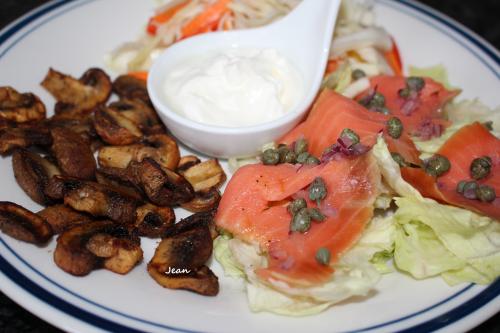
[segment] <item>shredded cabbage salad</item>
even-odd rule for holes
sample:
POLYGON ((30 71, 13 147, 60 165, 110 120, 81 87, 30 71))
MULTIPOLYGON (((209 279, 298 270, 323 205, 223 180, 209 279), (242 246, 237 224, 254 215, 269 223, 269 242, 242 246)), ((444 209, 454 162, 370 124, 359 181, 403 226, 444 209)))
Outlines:
MULTIPOLYGON (((297 6, 300 0, 171 0, 158 7, 138 39, 121 45, 106 56, 106 63, 111 69, 120 74, 131 72, 146 71, 161 51, 179 40, 204 32, 251 28, 266 25, 284 16, 297 6)), ((370 76, 380 74, 393 74, 400 70, 391 37, 384 29, 375 25, 373 11, 373 1, 343 0, 333 39, 328 70, 328 74, 337 75, 338 69, 345 71, 361 69, 370 76)), ((330 86, 338 84, 327 77, 326 80, 330 86)), ((351 82, 345 82, 345 88, 351 82)), ((356 87, 350 89, 352 94, 356 87)))

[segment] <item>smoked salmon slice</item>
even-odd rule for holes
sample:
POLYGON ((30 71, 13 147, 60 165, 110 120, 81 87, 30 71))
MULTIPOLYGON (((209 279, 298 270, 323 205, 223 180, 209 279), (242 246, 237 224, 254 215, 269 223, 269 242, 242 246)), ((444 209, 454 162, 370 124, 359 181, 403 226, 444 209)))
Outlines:
POLYGON ((248 165, 241 168, 235 173, 228 184, 221 201, 215 219, 217 226, 230 233, 235 237, 251 243, 257 243, 268 256, 268 267, 258 270, 257 274, 264 279, 278 279, 293 285, 306 286, 326 282, 333 272, 332 264, 357 241, 373 214, 373 204, 378 194, 380 179, 380 173, 372 154, 364 154, 354 158, 348 158, 332 161, 315 166, 301 166, 289 164, 270 166, 259 164, 248 165), (321 177, 327 186, 327 195, 319 205, 326 218, 323 222, 312 222, 311 228, 304 233, 290 231, 291 214, 287 210, 287 206, 293 199, 298 197, 306 199, 309 207, 319 207, 309 199, 306 190, 316 177, 321 177), (316 251, 323 246, 331 252, 330 265, 322 265, 315 260, 316 251))
POLYGON ((500 199, 498 196, 500 193, 500 140, 493 135, 482 125, 478 123, 474 123, 463 127, 447 140, 437 153, 448 158, 451 164, 450 170, 445 174, 437 179, 425 173, 422 169, 402 168, 402 174, 403 178, 419 190, 422 195, 426 197, 430 197, 442 202, 472 210, 491 217, 495 219, 500 219, 500 199), (497 195, 496 199, 492 202, 483 202, 476 200, 466 198, 456 190, 458 183, 463 180, 468 181, 472 180, 470 174, 470 166, 473 159, 485 156, 490 156, 492 163, 492 167, 489 175, 483 179, 477 180, 477 184, 486 184, 494 188, 497 195))
POLYGON ((375 91, 383 95, 385 99, 385 105, 392 115, 400 118, 404 125, 410 135, 419 137, 424 140, 441 135, 444 129, 450 125, 448 121, 444 119, 442 111, 444 105, 448 102, 460 92, 459 90, 448 90, 441 84, 429 78, 424 78, 425 85, 422 90, 411 98, 404 98, 400 96, 399 92, 406 87, 406 79, 401 76, 389 76, 381 75, 370 78, 370 89, 361 94, 355 99, 360 100, 367 96, 371 92, 375 91))
POLYGON ((418 165, 420 164, 419 153, 413 142, 407 133, 405 128, 400 138, 394 139, 385 133, 386 122, 392 117, 381 113, 369 111, 360 104, 333 91, 328 89, 324 89, 313 106, 305 121, 300 124, 278 141, 281 143, 290 144, 299 139, 303 138, 307 140, 309 144, 309 152, 319 158, 325 150, 337 141, 340 134, 344 128, 350 128, 359 135, 361 143, 366 146, 371 147, 376 143, 377 136, 382 132, 391 152, 396 152, 402 155, 406 161, 418 165))

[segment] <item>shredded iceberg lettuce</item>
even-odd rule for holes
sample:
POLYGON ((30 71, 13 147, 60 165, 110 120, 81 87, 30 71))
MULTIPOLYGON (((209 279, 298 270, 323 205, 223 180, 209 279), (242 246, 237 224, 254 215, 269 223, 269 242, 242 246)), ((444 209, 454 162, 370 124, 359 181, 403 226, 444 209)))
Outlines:
POLYGON ((490 283, 500 276, 500 223, 490 218, 459 208, 440 204, 430 199, 418 200, 411 198, 395 198, 398 209, 393 217, 399 226, 395 244, 394 258, 396 266, 400 269, 409 273, 416 278, 425 278, 440 274, 450 284, 469 282, 484 284, 490 283))

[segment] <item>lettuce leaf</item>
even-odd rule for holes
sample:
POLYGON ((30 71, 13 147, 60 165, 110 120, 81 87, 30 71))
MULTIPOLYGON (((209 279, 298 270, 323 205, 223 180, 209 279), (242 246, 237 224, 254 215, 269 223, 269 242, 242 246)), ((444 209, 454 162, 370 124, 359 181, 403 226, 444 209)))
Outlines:
POLYGON ((446 68, 441 64, 428 67, 418 67, 410 66, 409 71, 409 76, 428 77, 433 79, 433 80, 442 84, 448 89, 454 89, 449 85, 448 74, 446 68))
POLYGON ((380 169, 384 180, 399 196, 422 198, 421 194, 412 186, 402 178, 399 165, 394 161, 389 151, 388 147, 383 138, 379 136, 376 143, 372 149, 372 153, 375 158, 380 169))
POLYGON ((400 226, 397 232, 394 257, 396 266, 400 269, 408 272, 416 278, 424 278, 441 274, 447 283, 453 284, 465 282, 473 282, 481 284, 490 283, 500 275, 500 222, 464 209, 440 204, 430 199, 420 200, 413 198, 395 198, 398 209, 393 217, 400 226))

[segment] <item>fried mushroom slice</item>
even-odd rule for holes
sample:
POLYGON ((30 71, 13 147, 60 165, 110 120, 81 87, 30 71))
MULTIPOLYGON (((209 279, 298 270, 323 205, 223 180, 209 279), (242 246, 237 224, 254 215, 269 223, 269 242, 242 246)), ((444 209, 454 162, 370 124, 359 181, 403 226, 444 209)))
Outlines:
POLYGON ((113 83, 113 91, 122 98, 131 99, 139 99, 147 105, 152 106, 147 90, 147 86, 145 81, 130 75, 120 75, 113 83))
POLYGON ((0 129, 0 154, 6 155, 18 148, 28 148, 34 146, 50 146, 52 143, 52 138, 48 127, 43 123, 39 124, 24 124, 19 126, 0 129))
POLYGON ((53 234, 51 227, 43 218, 19 205, 11 202, 2 201, 0 204, 0 230, 10 236, 19 240, 39 245, 44 245, 50 240, 53 234))
POLYGON ((88 274, 93 270, 98 268, 105 267, 113 271, 123 274, 127 272, 135 266, 142 258, 142 251, 140 248, 140 240, 137 236, 130 233, 126 228, 106 219, 105 221, 93 221, 89 223, 75 226, 65 231, 58 237, 56 248, 54 252, 54 260, 57 266, 68 273, 78 276, 83 276, 88 274), (127 256, 120 252, 121 248, 129 254, 127 256), (112 262, 106 267, 107 261, 112 262))
POLYGON ((137 144, 125 146, 109 146, 103 147, 99 150, 98 159, 101 166, 105 167, 126 168, 131 161, 141 162, 144 158, 148 157, 153 159, 164 168, 172 170, 176 169, 180 159, 180 152, 177 144, 175 140, 166 134, 156 134, 144 137, 143 144, 137 144))
POLYGON ((20 186, 32 200, 42 205, 49 205, 54 201, 45 194, 45 188, 52 177, 61 173, 58 167, 47 159, 42 157, 36 153, 23 149, 19 149, 14 152, 12 158, 12 162, 15 179, 20 186))
POLYGON ((112 220, 120 223, 133 225, 136 220, 136 209, 142 202, 135 199, 120 191, 120 189, 90 181, 86 181, 74 178, 62 176, 55 176, 49 182, 45 190, 46 194, 54 200, 63 199, 65 204, 78 211, 88 213, 95 217, 106 217, 112 220))
POLYGON ((124 176, 124 170, 116 168, 104 168, 102 169, 98 169, 96 173, 96 178, 98 183, 103 185, 112 187, 118 189, 122 192, 135 199, 142 202, 145 197, 142 191, 129 181, 128 181, 126 176, 124 176))
POLYGON ((66 128, 56 127, 51 130, 51 133, 53 141, 51 148, 60 168, 64 174, 73 177, 90 180, 95 179, 95 174, 97 166, 96 162, 89 144, 78 134, 66 128))
POLYGON ((46 116, 46 110, 45 106, 37 96, 31 93, 20 93, 11 87, 0 87, 0 118, 18 123, 44 120, 46 116))
POLYGON ((207 227, 210 233, 212 240, 218 237, 219 234, 216 229, 214 218, 216 213, 215 208, 213 210, 197 213, 191 215, 187 217, 182 219, 177 223, 176 223, 170 228, 167 231, 164 235, 164 237, 171 237, 193 229, 202 226, 207 227))
POLYGON ((168 229, 172 227, 175 221, 175 214, 172 208, 168 207, 160 207, 150 204, 146 204, 137 208, 137 216, 136 225, 139 235, 151 238, 158 238, 165 234, 168 229))
POLYGON ((139 204, 137 200, 124 194, 113 188, 94 182, 85 181, 75 188, 65 191, 64 196, 64 203, 69 206, 78 211, 85 212, 97 217, 106 217, 119 223, 128 224, 133 224, 136 219, 136 209, 139 204))
POLYGON ((217 208, 221 198, 220 192, 216 188, 212 188, 206 191, 200 191, 195 193, 195 197, 191 201, 181 204, 181 207, 191 212, 195 213, 208 211, 217 208))
POLYGON ((81 110, 89 110, 107 101, 112 91, 112 84, 110 78, 103 70, 96 68, 91 68, 84 73, 79 80, 50 68, 48 73, 41 84, 44 88, 52 94, 57 101, 71 105, 81 110))
POLYGON ((77 211, 65 205, 61 204, 51 206, 47 207, 37 213, 40 216, 52 227, 54 234, 58 234, 69 228, 74 226, 78 224, 86 224, 94 220, 88 215, 77 211))
POLYGON ((118 274, 126 274, 134 268, 138 262, 142 261, 143 256, 143 252, 137 239, 127 239, 114 237, 108 234, 96 234, 90 238, 86 246, 88 250, 98 257, 105 258, 103 265, 104 268, 118 274))
POLYGON ((159 206, 173 206, 188 202, 194 198, 194 193, 193 188, 189 182, 182 176, 168 169, 163 169, 157 162, 150 158, 146 158, 140 162, 131 162, 126 170, 130 180, 138 187, 142 189, 152 203, 159 206))
POLYGON ((191 155, 185 155, 187 156, 182 156, 179 161, 176 171, 181 174, 182 173, 186 171, 193 166, 198 164, 202 162, 201 161, 197 156, 191 155))
POLYGON ((143 134, 138 125, 123 115, 119 112, 108 107, 101 106, 96 110, 94 118, 94 125, 96 131, 102 139, 105 142, 112 145, 128 145, 134 143, 139 142, 143 135, 143 134))
POLYGON ((187 179, 190 183, 195 191, 196 192, 203 191, 207 191, 213 188, 218 188, 224 183, 226 179, 226 175, 219 163, 217 159, 213 159, 202 162, 193 165, 187 169, 183 168, 178 172, 187 179))
POLYGON ((186 274, 166 274, 157 270, 155 266, 150 264, 148 267, 148 271, 150 275, 157 283, 166 288, 171 289, 182 289, 192 291, 205 296, 216 296, 219 291, 219 285, 217 276, 206 266, 195 269, 186 274))
POLYGON ((158 134, 165 133, 166 129, 153 108, 139 99, 128 99, 126 98, 109 104, 109 108, 118 111, 123 116, 136 124, 144 134, 158 134))
POLYGON ((212 254, 213 246, 212 240, 209 229, 206 225, 200 223, 190 228, 166 237, 161 241, 157 248, 153 257, 148 265, 148 271, 155 280, 164 287, 178 289, 186 289, 197 292, 204 295, 215 295, 218 291, 218 283, 217 279, 209 269, 204 266, 212 254))

